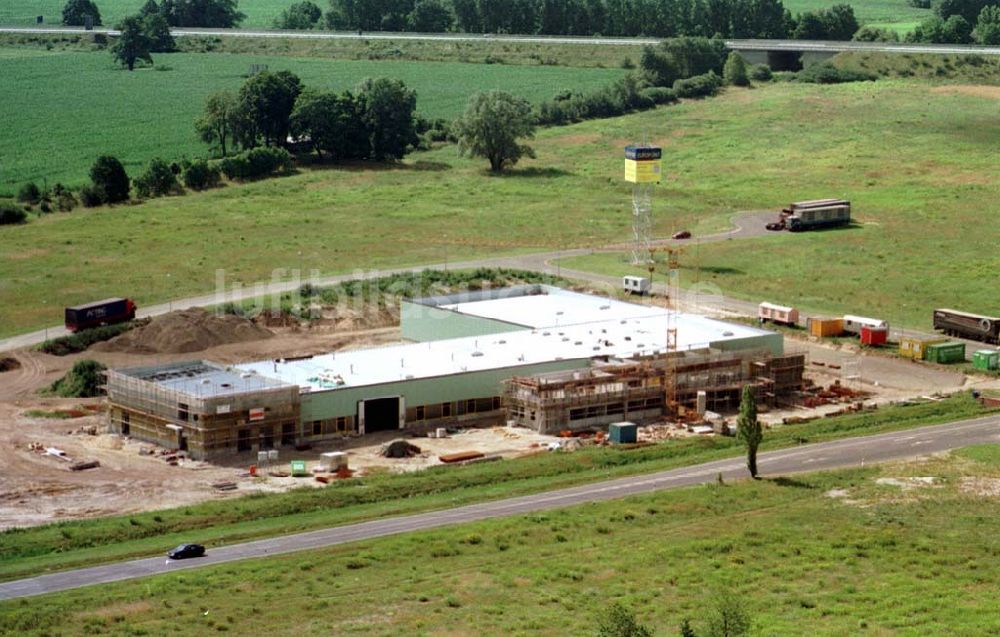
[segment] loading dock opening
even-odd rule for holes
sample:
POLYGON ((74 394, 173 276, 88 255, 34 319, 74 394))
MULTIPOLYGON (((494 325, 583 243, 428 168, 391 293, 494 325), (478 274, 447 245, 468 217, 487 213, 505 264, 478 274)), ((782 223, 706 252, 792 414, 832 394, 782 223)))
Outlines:
POLYGON ((382 431, 388 431, 400 429, 403 416, 401 396, 394 396, 367 400, 360 402, 359 417, 362 429, 361 433, 367 434, 382 431))

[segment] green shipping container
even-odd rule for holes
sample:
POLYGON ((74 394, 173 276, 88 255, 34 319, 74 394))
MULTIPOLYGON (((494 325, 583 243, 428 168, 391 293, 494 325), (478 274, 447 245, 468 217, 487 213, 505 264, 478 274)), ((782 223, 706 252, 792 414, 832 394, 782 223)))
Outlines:
POLYGON ((926 349, 926 360, 941 364, 948 364, 965 361, 965 344, 960 342, 947 342, 936 344, 928 345, 926 349))
POLYGON ((1000 369, 1000 351, 986 350, 981 350, 974 352, 972 359, 974 369, 983 370, 993 370, 1000 369))
POLYGON ((628 443, 633 443, 637 442, 637 424, 626 422, 609 424, 609 440, 613 443, 623 444, 628 443))

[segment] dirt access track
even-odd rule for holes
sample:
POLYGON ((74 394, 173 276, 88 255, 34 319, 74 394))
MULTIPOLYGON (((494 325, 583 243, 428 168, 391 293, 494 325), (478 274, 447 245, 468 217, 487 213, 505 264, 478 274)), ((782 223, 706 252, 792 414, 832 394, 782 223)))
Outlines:
MULTIPOLYGON (((103 399, 72 399, 41 397, 36 392, 63 375, 80 358, 92 358, 114 368, 202 358, 226 363, 358 348, 399 341, 398 327, 346 331, 333 327, 326 329, 277 328, 274 336, 263 340, 229 344, 187 354, 139 354, 97 350, 58 358, 26 349, 9 353, 21 365, 0 373, 0 465, 4 474, 0 487, 0 529, 59 521, 176 507, 208 500, 307 486, 323 486, 312 478, 271 477, 252 478, 248 475, 249 457, 241 457, 226 466, 181 459, 174 464, 168 462, 169 455, 140 453, 154 449, 151 445, 107 433, 103 399), (45 452, 47 448, 58 449, 74 460, 98 460, 99 468, 71 472, 68 461, 45 452), (40 414, 62 410, 83 413, 80 417, 61 419, 40 414), (220 491, 211 485, 222 482, 236 483, 236 490, 220 491)), ((544 452, 554 438, 523 429, 497 428, 461 431, 443 439, 413 438, 421 453, 406 459, 390 459, 380 456, 379 448, 396 434, 389 433, 337 442, 302 453, 282 450, 278 470, 287 471, 290 459, 303 459, 315 466, 322 451, 347 450, 350 467, 363 473, 373 471, 411 471, 441 463, 438 455, 472 450, 509 457, 544 452)), ((816 383, 853 382, 844 378, 848 361, 857 360, 861 387, 874 393, 872 401, 885 402, 942 391, 946 392, 970 388, 969 380, 960 373, 882 356, 862 355, 853 348, 832 348, 822 344, 786 339, 789 350, 805 350, 811 360, 823 365, 810 365, 808 373, 816 383)), ((829 411, 833 405, 814 410, 796 409, 764 415, 773 423, 788 415, 803 416, 829 411)))

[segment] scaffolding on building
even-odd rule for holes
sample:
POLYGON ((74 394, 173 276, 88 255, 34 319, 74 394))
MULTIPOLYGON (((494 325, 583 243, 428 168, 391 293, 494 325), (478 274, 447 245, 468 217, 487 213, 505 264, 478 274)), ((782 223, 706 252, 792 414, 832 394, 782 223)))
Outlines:
POLYGON ((706 348, 701 350, 678 351, 657 354, 644 359, 601 363, 587 369, 513 378, 507 381, 504 399, 509 419, 520 425, 548 433, 587 428, 623 420, 639 422, 657 420, 667 415, 683 416, 696 410, 698 392, 705 392, 707 408, 712 411, 732 410, 738 407, 743 387, 753 386, 761 404, 773 406, 790 401, 801 389, 806 355, 799 353, 776 355, 764 350, 742 351, 722 351, 706 348), (673 407, 667 404, 667 388, 672 387, 673 407))

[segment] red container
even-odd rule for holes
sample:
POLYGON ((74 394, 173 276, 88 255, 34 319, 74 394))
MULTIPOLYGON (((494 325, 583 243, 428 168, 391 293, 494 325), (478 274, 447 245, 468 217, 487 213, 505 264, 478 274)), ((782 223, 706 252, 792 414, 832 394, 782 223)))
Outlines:
POLYGON ((874 328, 862 325, 860 333, 860 340, 862 344, 870 346, 879 346, 887 343, 888 330, 884 328, 874 328))

